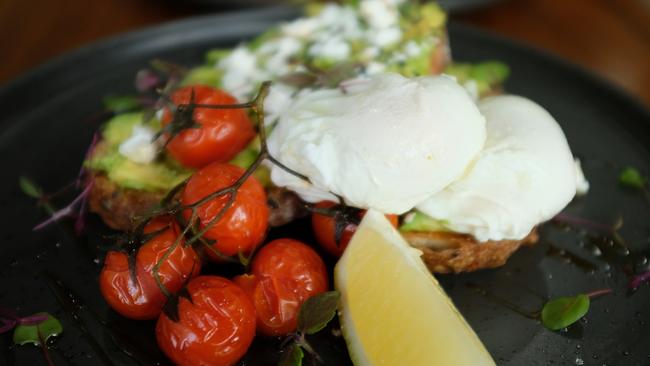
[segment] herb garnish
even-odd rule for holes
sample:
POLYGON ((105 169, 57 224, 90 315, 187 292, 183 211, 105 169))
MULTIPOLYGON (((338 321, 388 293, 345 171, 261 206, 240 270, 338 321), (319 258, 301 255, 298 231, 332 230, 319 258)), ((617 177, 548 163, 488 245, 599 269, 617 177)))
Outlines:
POLYGON ((633 291, 634 291, 642 284, 646 282, 650 281, 650 270, 636 275, 631 278, 628 284, 628 288, 633 291))
POLYGON ((645 185, 648 179, 642 175, 636 168, 628 166, 623 169, 620 174, 619 179, 620 184, 630 187, 635 188, 642 189, 645 185))
POLYGON ((303 350, 322 363, 321 359, 306 339, 306 335, 313 335, 326 327, 329 322, 333 319, 336 313, 340 297, 339 291, 330 291, 310 297, 301 305, 298 316, 296 332, 287 337, 283 343, 284 345, 283 356, 279 364, 281 366, 301 366, 304 355, 303 350))
POLYGON ((25 317, 18 317, 13 310, 5 308, 0 308, 0 334, 7 332, 13 329, 13 342, 17 345, 32 344, 40 347, 48 365, 52 366, 53 362, 48 352, 47 342, 51 337, 60 335, 64 330, 59 320, 48 313, 44 312, 25 317))
POLYGON ((559 330, 567 327, 578 321, 588 312, 590 305, 590 299, 599 296, 609 294, 613 291, 610 289, 603 289, 584 294, 579 294, 572 297, 562 297, 548 301, 544 306, 541 312, 541 320, 543 325, 550 330, 559 330))

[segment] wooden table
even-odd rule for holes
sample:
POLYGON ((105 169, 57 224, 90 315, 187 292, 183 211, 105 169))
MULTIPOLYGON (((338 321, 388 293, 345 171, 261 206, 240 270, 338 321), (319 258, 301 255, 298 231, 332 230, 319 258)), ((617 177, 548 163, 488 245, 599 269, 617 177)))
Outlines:
MULTIPOLYGON (((486 8, 454 16, 453 18, 535 45, 585 67, 623 87, 650 105, 650 0, 575 0, 565 1, 543 0, 511 0, 501 2, 486 8)), ((149 25, 207 12, 178 0, 100 0, 96 1, 76 0, 0 0, 0 24, 2 64, 0 68, 0 84, 56 55, 107 36, 149 25)))

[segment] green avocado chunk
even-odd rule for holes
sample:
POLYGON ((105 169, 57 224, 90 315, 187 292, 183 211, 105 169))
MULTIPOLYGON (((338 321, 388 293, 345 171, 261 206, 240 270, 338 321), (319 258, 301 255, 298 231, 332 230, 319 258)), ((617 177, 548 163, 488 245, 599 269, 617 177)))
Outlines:
POLYGON ((506 64, 496 61, 488 61, 474 64, 464 63, 453 63, 446 68, 445 73, 456 77, 459 83, 463 84, 468 81, 472 80, 476 83, 479 95, 483 96, 488 92, 497 87, 506 80, 510 72, 509 68, 506 64))
MULTIPOLYGON (((131 136, 134 126, 142 123, 143 113, 126 113, 114 117, 106 123, 102 131, 102 140, 95 150, 91 158, 85 162, 86 167, 105 174, 112 181, 122 187, 146 191, 168 191, 188 177, 192 172, 182 167, 170 158, 165 156, 149 164, 139 164, 128 159, 119 153, 119 145, 131 136)), ((159 129, 159 122, 154 119, 144 124, 155 129, 159 129)))
POLYGON ((403 232, 415 231, 422 232, 426 232, 449 231, 447 227, 447 223, 443 220, 437 220, 421 212, 416 210, 406 215, 404 222, 398 229, 403 232))

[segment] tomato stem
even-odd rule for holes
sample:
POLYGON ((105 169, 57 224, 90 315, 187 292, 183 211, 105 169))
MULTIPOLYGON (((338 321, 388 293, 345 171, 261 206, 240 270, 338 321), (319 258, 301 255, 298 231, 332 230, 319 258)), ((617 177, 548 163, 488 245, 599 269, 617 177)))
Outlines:
MULTIPOLYGON (((264 128, 264 101, 270 90, 271 82, 267 81, 261 85, 257 95, 250 102, 224 105, 194 103, 193 93, 189 103, 181 104, 171 109, 176 114, 182 114, 179 118, 177 127, 181 129, 190 127, 194 125, 192 118, 194 109, 198 108, 213 109, 251 109, 255 116, 261 146, 259 154, 254 161, 232 185, 215 191, 188 205, 182 205, 177 202, 171 203, 187 183, 188 178, 175 187, 161 200, 160 209, 155 210, 142 219, 147 220, 159 215, 174 214, 187 210, 191 210, 191 217, 185 225, 182 232, 156 263, 152 270, 152 273, 156 283, 165 296, 169 298, 171 294, 161 281, 159 271, 163 263, 167 260, 171 253, 180 243, 182 239, 190 234, 185 245, 191 245, 198 242, 217 256, 228 261, 235 261, 234 259, 225 255, 216 249, 213 244, 207 242, 203 237, 210 229, 220 221, 235 202, 239 190, 246 181, 263 162, 267 160, 289 173, 309 183, 308 177, 295 171, 281 163, 269 153, 266 140, 266 132, 264 128), (201 223, 198 217, 198 208, 209 201, 223 196, 228 196, 227 201, 215 216, 206 223, 201 223), (196 229, 195 224, 200 224, 201 229, 196 229)), ((304 341, 308 348, 312 348, 304 341)))

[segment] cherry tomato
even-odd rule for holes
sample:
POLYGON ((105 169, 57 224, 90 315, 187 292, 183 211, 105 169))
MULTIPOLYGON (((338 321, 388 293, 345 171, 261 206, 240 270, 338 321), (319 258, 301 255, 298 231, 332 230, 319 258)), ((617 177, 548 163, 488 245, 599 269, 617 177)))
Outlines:
MULTIPOLYGON (((153 276, 153 267, 173 244, 180 233, 177 225, 171 218, 158 218, 147 224, 144 230, 145 235, 155 233, 162 230, 145 243, 138 249, 135 259, 134 275, 130 270, 128 255, 123 252, 112 251, 107 254, 99 279, 101 293, 109 305, 116 311, 127 318, 136 319, 154 319, 159 315, 166 300, 165 296, 157 285, 153 276)), ((172 293, 178 291, 190 276, 194 277, 199 273, 201 265, 198 256, 191 247, 185 247, 182 241, 176 248, 172 250, 158 271, 162 284, 172 293)))
POLYGON ((305 300, 310 297, 328 290, 328 278, 325 264, 316 252, 306 245, 298 241, 290 239, 278 239, 264 246, 254 258, 251 267, 251 274, 238 276, 234 280, 251 298, 255 305, 257 318, 257 328, 260 333, 275 336, 286 335, 296 330, 297 324, 297 317, 300 307, 305 300))
MULTIPOLYGON (((343 253, 356 229, 358 225, 348 224, 344 229, 339 243, 337 245, 335 238, 335 221, 333 217, 321 214, 312 213, 312 227, 316 238, 319 244, 328 252, 336 257, 340 257, 343 253)), ((336 206, 336 203, 328 201, 322 201, 315 206, 318 208, 330 208, 336 206)), ((397 215, 385 215, 394 227, 397 227, 398 221, 397 215)), ((365 210, 360 212, 360 220, 365 214, 365 210)))
MULTIPOLYGON (((233 204, 226 212, 205 234, 204 238, 216 240, 213 248, 227 256, 237 255, 239 251, 247 255, 262 241, 266 233, 268 226, 269 211, 264 187, 251 175, 245 181, 238 191, 233 204)), ((213 163, 195 173, 188 182, 182 194, 182 204, 187 205, 192 204, 214 192, 229 186, 244 174, 244 170, 236 166, 222 163, 213 163)), ((203 204, 198 206, 197 213, 201 229, 213 220, 229 199, 227 194, 210 200, 203 204)), ((217 261, 219 257, 210 250, 205 250, 209 257, 217 261)), ((191 218, 191 212, 188 208, 184 213, 186 219, 191 218)))
MULTIPOLYGON (((167 146, 168 152, 184 166, 195 168, 200 168, 212 162, 228 162, 250 142, 255 135, 255 131, 246 111, 242 109, 218 109, 196 108, 193 113, 193 120, 201 127, 185 129, 171 139, 167 146)), ((195 104, 235 104, 239 102, 233 96, 221 90, 202 85, 195 85, 181 88, 172 93, 171 98, 172 102, 177 105, 190 103, 193 92, 195 104)), ((172 113, 166 109, 162 122, 164 127, 172 121, 172 113)))
POLYGON ((224 366, 235 364, 247 351, 255 335, 255 308, 246 294, 236 285, 224 278, 213 276, 199 276, 186 285, 191 301, 183 297, 179 298, 178 307, 179 321, 174 323, 164 312, 158 320, 156 327, 156 336, 159 347, 176 365, 185 366, 203 365, 224 366))

